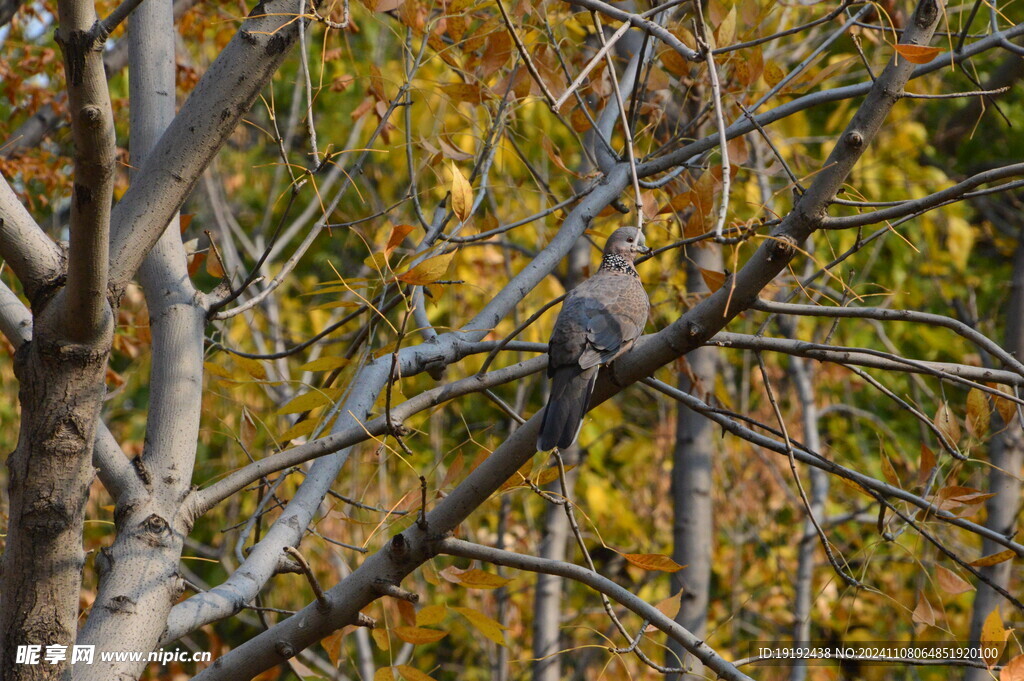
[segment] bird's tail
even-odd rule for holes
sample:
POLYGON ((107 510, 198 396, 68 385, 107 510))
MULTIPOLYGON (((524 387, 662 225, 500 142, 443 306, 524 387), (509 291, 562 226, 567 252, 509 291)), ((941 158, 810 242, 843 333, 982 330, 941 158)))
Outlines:
POLYGON ((598 367, 592 367, 582 371, 576 366, 565 366, 556 370, 552 380, 550 395, 543 416, 540 434, 537 441, 537 451, 545 451, 557 447, 561 449, 567 448, 575 441, 581 426, 583 417, 587 410, 598 373, 598 367))

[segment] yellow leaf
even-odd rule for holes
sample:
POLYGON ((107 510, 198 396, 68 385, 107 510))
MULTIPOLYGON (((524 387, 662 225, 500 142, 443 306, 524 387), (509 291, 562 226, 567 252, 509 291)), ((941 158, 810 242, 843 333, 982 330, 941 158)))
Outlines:
POLYGON ((453 163, 451 166, 452 176, 451 193, 452 205, 452 209, 455 215, 461 222, 465 222, 469 217, 473 202, 473 198, 472 189, 468 181, 457 166, 453 163))
POLYGON ((774 61, 769 61, 764 65, 764 70, 762 74, 765 81, 770 87, 776 86, 785 76, 784 70, 774 61))
POLYGON ((205 371, 209 374, 221 378, 230 380, 232 376, 231 372, 223 367, 222 367, 211 362, 204 362, 203 366, 205 371))
POLYGON ((447 636, 448 632, 440 630, 409 626, 394 627, 393 632, 400 640, 414 645, 434 643, 447 636))
MULTIPOLYGON (((681 607, 681 599, 683 592, 682 588, 676 594, 658 603, 655 607, 667 617, 674 620, 681 607)), ((652 632, 658 629, 653 624, 648 626, 645 631, 652 632)))
POLYGON ((986 567, 998 564, 1012 559, 1017 555, 1014 551, 1009 549, 995 553, 987 555, 969 563, 972 567, 986 567))
POLYGON ((737 16, 737 10, 735 5, 734 5, 718 27, 717 32, 717 44, 720 46, 727 46, 732 43, 735 37, 736 22, 737 16))
POLYGON ((421 671, 407 665, 397 665, 396 668, 403 677, 408 681, 436 681, 432 677, 421 671))
POLYGON ((973 590, 974 587, 956 574, 946 568, 941 566, 937 566, 935 576, 937 584, 946 592, 952 594, 958 594, 973 590))
POLYGON ((490 93, 484 88, 477 84, 461 83, 453 83, 440 86, 441 91, 451 99, 457 102, 465 102, 473 104, 479 104, 486 98, 488 98, 490 93))
POLYGON ((211 247, 211 253, 206 260, 206 272, 217 279, 225 277, 225 271, 218 252, 211 247))
POLYGON ((507 585, 511 580, 492 573, 477 569, 471 569, 461 573, 458 577, 458 582, 464 586, 471 588, 493 589, 507 585))
POLYGON ((334 370, 348 365, 351 360, 347 358, 335 356, 327 356, 311 360, 297 368, 301 371, 309 371, 314 372, 334 370))
POLYGON ((321 640, 321 644, 326 651, 333 666, 337 668, 341 660, 342 654, 341 643, 345 633, 345 629, 340 629, 321 640))
POLYGON ((414 285, 427 285, 443 277, 447 271, 456 251, 451 251, 447 253, 426 259, 408 271, 398 276, 397 280, 414 285))
MULTIPOLYGON (((387 630, 383 629, 375 629, 377 628, 371 630, 371 635, 378 648, 385 650, 390 650, 390 642, 387 630)), ((376 675, 375 676, 375 681, 379 681, 376 675)), ((382 670, 378 670, 378 675, 382 670)))
POLYGON ((364 4, 372 11, 379 12, 387 12, 395 9, 402 5, 405 0, 363 0, 364 4))
POLYGON ((237 355, 232 358, 234 363, 251 376, 260 380, 267 380, 267 375, 266 370, 262 363, 258 360, 237 355))
MULTIPOLYGON (((1017 405, 1009 400, 1001 397, 997 397, 993 396, 995 404, 996 410, 999 414, 1004 424, 1008 426, 1012 423, 1017 413, 1017 405)), ((1002 385, 990 383, 988 386, 1007 394, 1012 394, 1009 388, 1002 385)))
MULTIPOLYGON (((376 252, 364 259, 364 264, 376 271, 383 272, 388 270, 388 254, 383 252, 376 252)), ((318 291, 318 293, 324 293, 328 291, 318 291)))
POLYGON ((463 607, 453 607, 452 609, 462 615, 481 633, 486 637, 496 643, 503 646, 505 645, 504 634, 503 630, 506 629, 500 623, 477 610, 463 607))
POLYGON ((447 609, 445 605, 430 605, 417 612, 416 617, 416 625, 421 627, 439 624, 446 617, 447 609))
POLYGON ((340 396, 340 390, 336 389, 329 389, 325 390, 313 390, 299 395, 293 398, 275 412, 276 414, 281 415, 310 411, 324 405, 331 404, 334 399, 340 396))
MULTIPOLYGON (((543 486, 559 478, 559 468, 556 466, 552 466, 540 472, 534 481, 536 485, 543 486)), ((573 469, 575 465, 565 466, 567 472, 573 469)))
POLYGON ((883 452, 881 459, 883 474, 887 481, 892 485, 898 487, 900 486, 899 479, 895 470, 888 456, 883 452))
POLYGON ((937 411, 933 422, 939 431, 954 445, 958 442, 961 436, 961 430, 959 424, 947 403, 944 400, 940 405, 937 411))
POLYGON ((405 224, 394 225, 385 248, 385 257, 389 256, 396 247, 402 243, 405 238, 409 234, 416 228, 411 225, 405 224))
POLYGON ((316 425, 316 420, 307 418, 292 426, 276 437, 281 442, 289 441, 310 434, 314 429, 316 425))
POLYGON ((630 563, 645 570, 652 571, 660 571, 672 573, 682 570, 684 566, 678 564, 668 556, 660 554, 620 554, 630 563))
POLYGON ((990 422, 990 408, 986 394, 976 388, 972 388, 968 394, 966 402, 967 424, 969 431, 974 435, 978 437, 982 436, 988 431, 990 422))
POLYGON ((980 637, 983 650, 983 659, 988 667, 992 667, 998 660, 1002 653, 1005 646, 1009 630, 1004 629, 998 607, 994 607, 984 621, 980 637), (984 652, 992 652, 994 655, 985 655, 984 652))
POLYGON ((1024 655, 1019 655, 1007 663, 1000 672, 999 681, 1024 681, 1024 655))
POLYGON ((897 44, 895 48, 898 54, 914 64, 926 64, 930 62, 942 51, 938 47, 933 47, 905 44, 897 44))

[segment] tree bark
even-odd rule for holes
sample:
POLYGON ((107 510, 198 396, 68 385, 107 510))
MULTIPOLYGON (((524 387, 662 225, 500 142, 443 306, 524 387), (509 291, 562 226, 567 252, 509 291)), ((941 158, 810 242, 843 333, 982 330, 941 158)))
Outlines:
MULTIPOLYGON (((705 417, 677 402, 676 438, 673 453, 672 483, 673 525, 673 560, 688 567, 672 574, 671 589, 672 594, 682 590, 680 609, 674 620, 700 638, 705 638, 710 585, 713 538, 712 474, 714 442, 713 423, 705 417)), ((686 357, 687 368, 678 375, 679 390, 704 396, 713 393, 719 352, 716 347, 706 346, 690 352, 686 357)), ((722 271, 721 249, 715 244, 701 248, 692 248, 687 251, 687 291, 691 294, 708 292, 699 269, 722 271)), ((689 668, 692 673, 670 676, 671 681, 703 679, 703 666, 676 641, 669 641, 666 666, 689 668)))
MULTIPOLYGON (((996 412, 991 426, 996 433, 992 438, 989 449, 990 459, 988 492, 996 495, 985 501, 987 516, 985 526, 1005 536, 1014 535, 1017 515, 1020 509, 1022 488, 1020 477, 1024 469, 1024 429, 1018 416, 1009 424, 1004 424, 996 412)), ((1010 298, 1006 313, 1006 330, 1005 349, 1019 358, 1024 358, 1024 231, 1022 229, 1014 259, 1010 298)), ((994 589, 986 584, 978 582, 970 625, 970 639, 972 646, 980 643, 983 623, 991 611, 1004 600, 994 589)), ((1012 569, 1015 561, 1011 559, 995 565, 980 568, 980 572, 994 583, 1004 588, 1009 588, 1012 569)), ((968 668, 964 675, 965 681, 982 681, 992 676, 985 670, 968 668)), ((981 555, 987 555, 998 551, 1002 548, 987 538, 982 541, 981 555)))

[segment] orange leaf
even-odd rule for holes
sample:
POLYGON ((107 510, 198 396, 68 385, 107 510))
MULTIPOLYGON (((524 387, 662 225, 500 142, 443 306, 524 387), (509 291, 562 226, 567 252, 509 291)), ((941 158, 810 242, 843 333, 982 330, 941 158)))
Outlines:
POLYGON ((652 571, 660 571, 674 573, 684 568, 669 557, 662 554, 620 554, 630 563, 645 570, 652 571))
POLYGON ((921 453, 920 468, 918 473, 917 482, 922 485, 926 483, 930 476, 936 464, 936 458, 934 452, 928 447, 922 443, 921 448, 921 453))
POLYGON ((700 268, 701 275, 707 287, 713 292, 718 291, 724 284, 727 277, 724 273, 704 269, 700 268))
POLYGON ((933 47, 905 44, 897 44, 895 48, 898 54, 914 64, 926 64, 930 62, 942 51, 938 47, 933 47))
POLYGON ((415 229, 412 225, 404 224, 394 225, 385 248, 385 257, 389 256, 395 248, 401 244, 407 235, 415 229))
POLYGON ((1007 663, 1000 672, 999 681, 1024 681, 1024 655, 1019 655, 1007 663))

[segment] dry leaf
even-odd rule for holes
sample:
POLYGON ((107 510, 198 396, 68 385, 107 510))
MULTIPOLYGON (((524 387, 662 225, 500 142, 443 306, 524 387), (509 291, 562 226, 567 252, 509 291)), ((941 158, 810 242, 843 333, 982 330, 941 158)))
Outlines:
POLYGON ((433 283, 445 275, 454 257, 455 251, 451 251, 447 253, 426 259, 411 269, 397 277, 398 281, 414 285, 424 285, 433 283))
POLYGON ((1019 655, 1007 663, 1000 672, 999 681, 1024 681, 1024 655, 1019 655))
POLYGON ((448 631, 411 626, 400 626, 395 628, 391 631, 402 641, 415 645, 427 644, 436 642, 448 635, 448 631))
POLYGON ((677 572, 685 567, 678 564, 668 556, 661 554, 620 554, 630 563, 645 570, 652 571, 660 571, 672 573, 677 572))
POLYGON ((937 566, 935 576, 937 584, 946 592, 952 594, 958 594, 973 590, 973 586, 951 571, 946 568, 941 566, 937 566))
POLYGON ((930 62, 942 51, 938 47, 933 47, 905 44, 897 44, 895 47, 897 53, 908 61, 915 64, 926 64, 930 62))
POLYGON ((954 445, 958 442, 961 436, 961 430, 959 424, 947 403, 944 400, 940 405, 937 411, 933 422, 937 429, 954 445))
POLYGON ((970 432, 977 437, 983 436, 989 429, 991 411, 986 394, 976 388, 972 388, 968 394, 966 402, 967 426, 970 432))
POLYGON ((472 189, 468 181, 456 165, 453 163, 451 166, 452 174, 451 195, 452 209, 457 218, 464 223, 469 217, 473 202, 473 198, 472 189))
POLYGON ((998 564, 1010 560, 1016 556, 1016 554, 1012 549, 1008 549, 996 553, 987 555, 969 563, 972 567, 986 567, 998 564))

